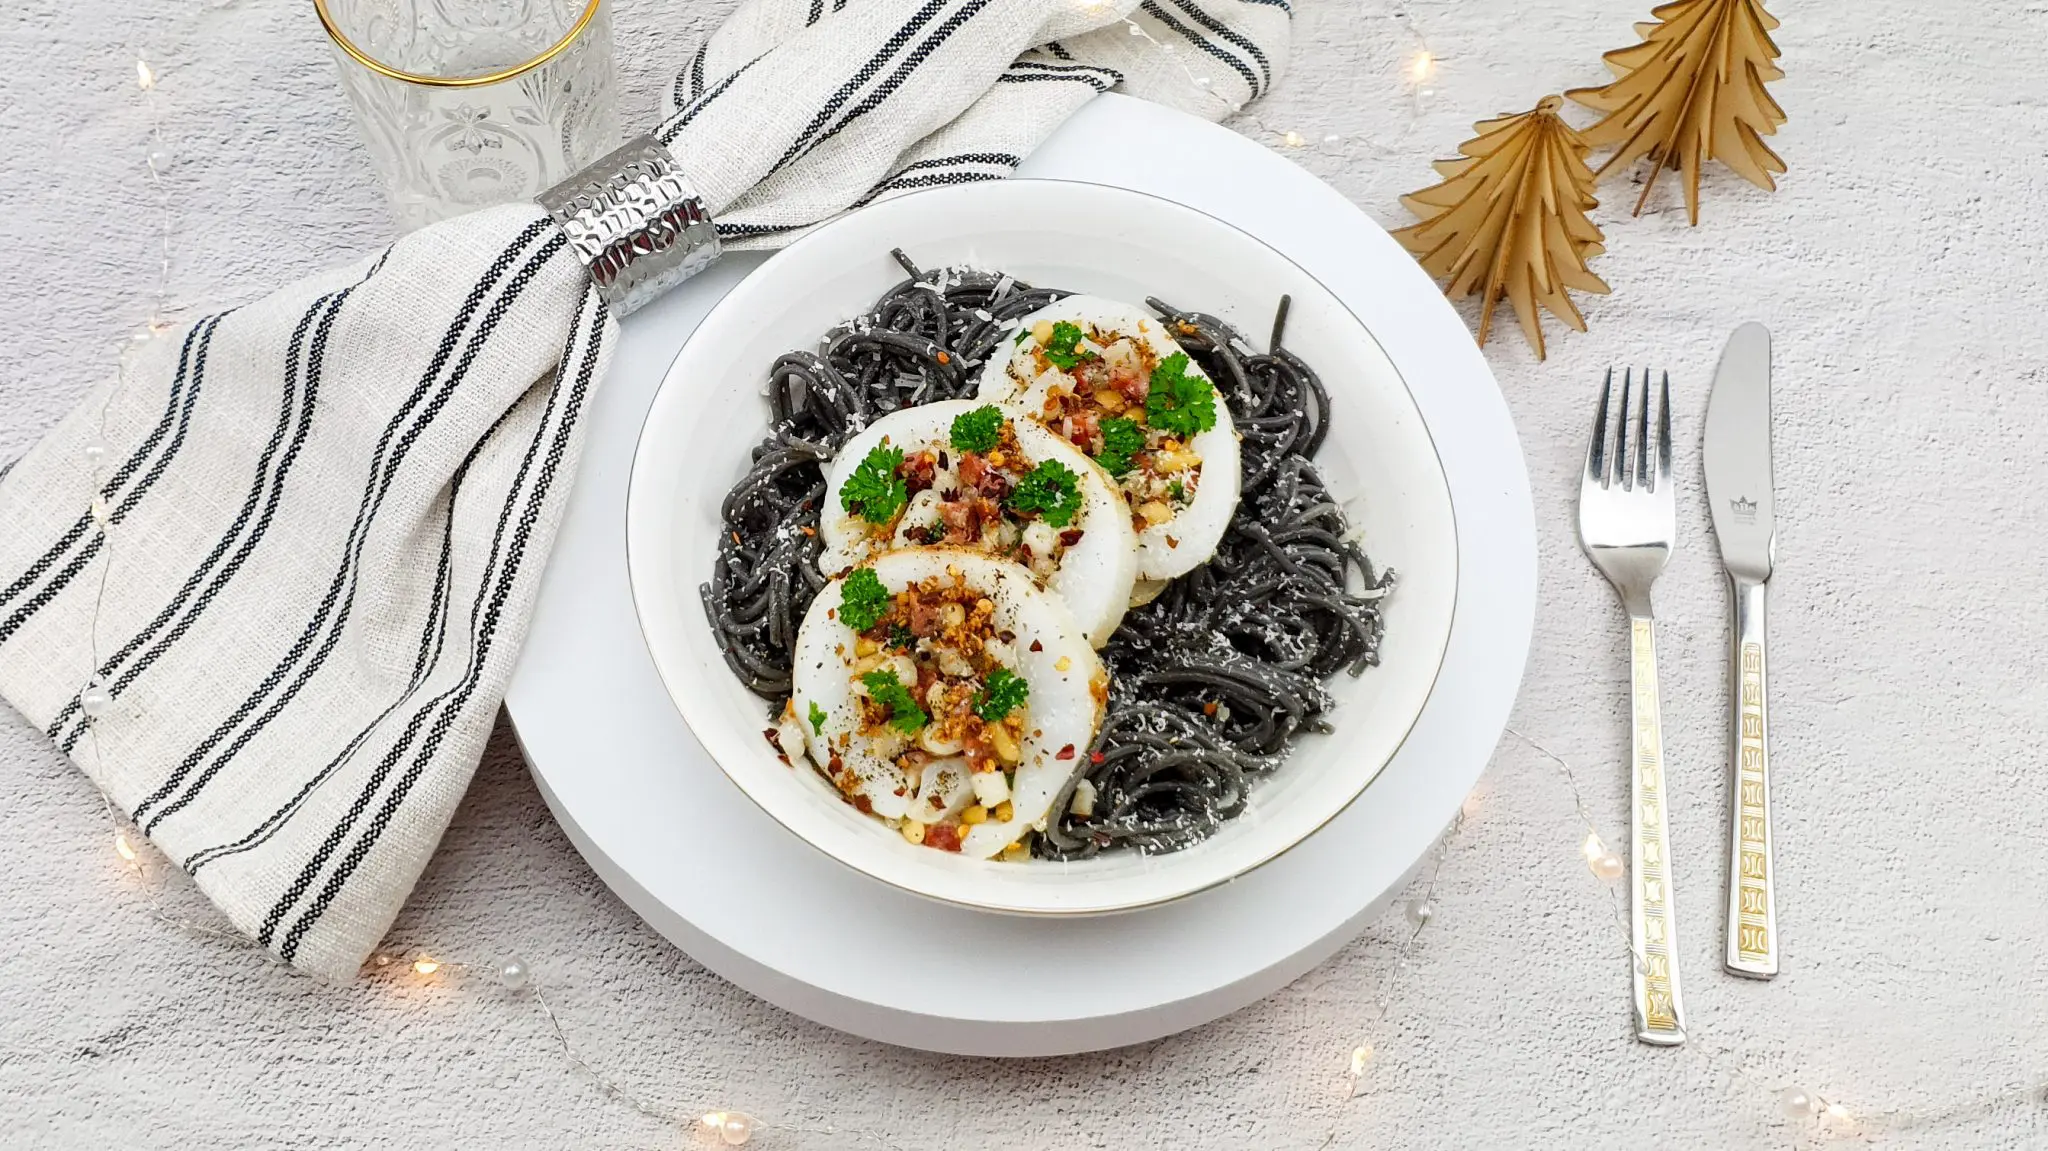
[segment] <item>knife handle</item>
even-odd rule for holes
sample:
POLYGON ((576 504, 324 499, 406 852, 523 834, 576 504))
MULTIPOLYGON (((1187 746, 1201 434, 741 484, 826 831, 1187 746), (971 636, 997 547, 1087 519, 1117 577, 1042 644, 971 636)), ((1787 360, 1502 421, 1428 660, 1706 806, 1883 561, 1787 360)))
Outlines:
POLYGON ((1768 747, 1767 631, 1767 582, 1732 576, 1733 622, 1730 674, 1731 817, 1725 967, 1732 974, 1761 979, 1773 978, 1779 971, 1779 939, 1776 925, 1768 747))
POLYGON ((1672 887, 1672 873, 1662 741, 1654 620, 1631 613, 1632 714, 1631 803, 1631 939, 1635 961, 1633 983, 1636 1038, 1647 1045, 1676 1046, 1685 1041, 1672 887))

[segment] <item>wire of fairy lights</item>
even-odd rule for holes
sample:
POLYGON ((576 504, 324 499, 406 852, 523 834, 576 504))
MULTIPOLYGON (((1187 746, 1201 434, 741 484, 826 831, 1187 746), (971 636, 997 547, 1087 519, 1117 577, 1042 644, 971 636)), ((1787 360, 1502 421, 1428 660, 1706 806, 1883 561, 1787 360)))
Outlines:
MULTIPOLYGON (((838 1148, 854 1144, 890 1151, 909 1151, 883 1133, 828 1124, 768 1121, 732 1108, 687 1109, 656 1102, 628 1088, 582 1052, 533 971, 518 957, 483 965, 383 950, 365 966, 366 978, 384 981, 491 982, 505 995, 531 1000, 566 1062, 604 1097, 657 1123, 724 1145, 743 1145, 762 1132, 817 1137, 838 1148)), ((1982 1093, 1931 1108, 1912 1109, 1869 1106, 1852 1113, 1846 1094, 1809 1087, 1790 1076, 1764 1074, 1737 1052, 1692 1038, 1678 1050, 1750 1088, 1799 1132, 1822 1137, 1861 1138, 1986 1116, 2019 1105, 2048 1105, 2048 1079, 1982 1093)), ((1355 1046, 1342 1059, 1335 1076, 1342 1082, 1321 1147, 1331 1147, 1341 1137, 1355 1101, 1370 1096, 1378 1035, 1388 1018, 1394 987, 1411 969, 1411 958, 1438 917, 1437 893, 1444 868, 1479 800, 1469 799, 1430 855, 1427 873, 1404 908, 1408 925, 1381 980, 1355 1046)), ((172 224, 170 195, 163 177, 173 158, 163 139, 156 69, 138 53, 134 68, 150 141, 144 163, 160 229, 159 262, 149 318, 120 353, 118 371, 99 408, 101 427, 114 393, 125 383, 133 350, 169 329, 174 311, 169 300, 172 224)), ((1576 847, 1593 877, 1606 886, 1624 953, 1634 953, 1619 885, 1626 863, 1606 845, 1569 762, 1535 739, 1510 726, 1507 732, 1555 767, 1584 832, 1576 847)), ((149 849, 102 788, 99 795, 113 830, 113 851, 144 893, 149 916, 183 933, 254 950, 256 946, 232 929, 179 914, 165 905, 162 884, 151 880, 149 849)), ((88 510, 104 541, 90 640, 94 667, 99 667, 99 610, 115 559, 115 527, 104 499, 95 495, 88 510)), ((1437 60, 1404 12, 1389 12, 1418 45, 1406 68, 1414 108, 1431 94, 1437 60)), ((81 693, 89 753, 104 767, 94 723, 110 703, 102 684, 88 681, 81 693)), ((83 448, 98 490, 109 451, 102 437, 83 448)), ((1132 33, 1172 52, 1136 23, 1126 20, 1132 33)), ((1296 132, 1279 136, 1289 148, 1307 144, 1296 132)), ((1211 86, 1183 64, 1197 88, 1211 86)), ((1218 94, 1235 114, 1244 109, 1218 94)))

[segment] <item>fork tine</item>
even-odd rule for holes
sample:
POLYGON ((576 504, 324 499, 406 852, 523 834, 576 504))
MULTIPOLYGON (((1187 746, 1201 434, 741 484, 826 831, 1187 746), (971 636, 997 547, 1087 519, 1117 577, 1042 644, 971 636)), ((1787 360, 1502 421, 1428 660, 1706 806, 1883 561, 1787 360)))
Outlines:
POLYGON ((1609 401, 1612 390, 1612 371, 1611 366, 1607 371, 1596 409, 1595 425, 1589 444, 1584 481, 1604 488, 1607 483, 1607 466, 1605 454, 1606 432, 1609 401))
POLYGON ((1628 491, 1630 478, 1628 449, 1629 427, 1629 407, 1631 392, 1633 388, 1632 369, 1625 369, 1617 420, 1614 431, 1612 472, 1613 486, 1628 491))
POLYGON ((1649 490, 1651 466, 1651 456, 1655 448, 1650 436, 1651 405, 1650 401, 1651 371, 1646 367, 1641 386, 1634 464, 1635 471, 1634 490, 1649 490))
POLYGON ((1657 432, 1657 458, 1656 489, 1661 492, 1669 492, 1672 459, 1669 375, 1667 370, 1661 375, 1660 396, 1660 410, 1657 432))

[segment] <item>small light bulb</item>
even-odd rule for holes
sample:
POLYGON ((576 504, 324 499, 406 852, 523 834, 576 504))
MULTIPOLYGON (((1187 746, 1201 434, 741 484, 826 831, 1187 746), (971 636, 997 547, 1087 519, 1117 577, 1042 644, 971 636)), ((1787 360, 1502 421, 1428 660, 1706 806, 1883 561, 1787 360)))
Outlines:
POLYGON ((89 506, 90 515, 94 523, 103 530, 109 525, 111 517, 111 510, 104 494, 95 494, 89 506))
POLYGON ((1307 142, 1299 132, 1290 130, 1283 135, 1283 142, 1286 146, 1296 148, 1303 146, 1307 142))
POLYGON ((379 952, 372 957, 372 961, 375 966, 382 968, 390 966, 394 961, 393 957, 388 954, 379 952))
POLYGON ((113 841, 117 854, 126 862, 134 862, 137 858, 137 852, 125 834, 125 832, 117 831, 113 841))
POLYGON ((156 79, 155 74, 144 60, 137 58, 136 66, 138 85, 143 90, 153 89, 156 79))
POLYGON ((431 976, 441 968, 440 962, 426 955, 422 955, 413 962, 413 970, 418 974, 424 976, 431 976))
POLYGON ((1137 23, 1127 21, 1128 27, 1128 34, 1132 36, 1141 36, 1145 35, 1144 30, 1137 23))
POLYGON ((1605 846, 1597 834, 1590 831, 1582 845, 1582 853, 1589 863, 1607 852, 1605 846))
POLYGON ((1374 1054, 1374 1048, 1368 1044, 1359 1046, 1352 1052, 1350 1067, 1351 1076, 1355 1079, 1363 1075, 1374 1054))
POLYGON ((701 1125, 707 1129, 716 1130, 723 1125, 725 1118, 725 1112, 708 1112, 701 1117, 701 1125))
POLYGON ((1427 51, 1422 51, 1414 59, 1411 66, 1411 75, 1414 81, 1419 84, 1429 78, 1434 63, 1433 56, 1427 51))
POLYGON ((1844 1106, 1838 1103, 1828 1103, 1823 1114, 1826 1120, 1836 1124, 1846 1124, 1850 1118, 1850 1113, 1844 1106))

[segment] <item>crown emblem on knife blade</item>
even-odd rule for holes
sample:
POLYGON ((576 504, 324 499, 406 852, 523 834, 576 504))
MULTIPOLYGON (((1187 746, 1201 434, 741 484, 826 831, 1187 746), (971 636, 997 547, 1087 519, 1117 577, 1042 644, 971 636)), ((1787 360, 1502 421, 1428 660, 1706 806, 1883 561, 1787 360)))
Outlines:
POLYGON ((1753 516, 1756 512, 1758 505, 1756 501, 1740 497, 1730 500, 1730 505, 1734 514, 1745 517, 1753 516))

